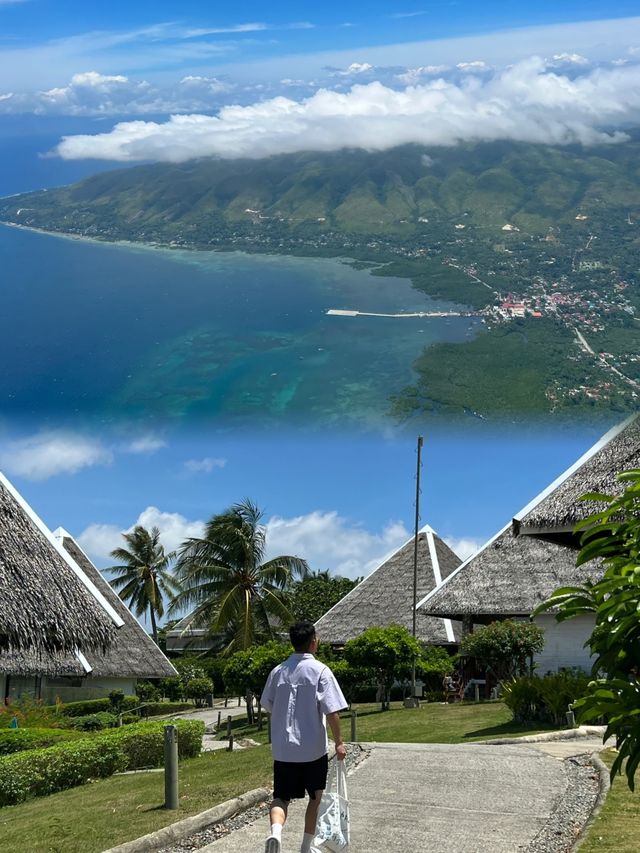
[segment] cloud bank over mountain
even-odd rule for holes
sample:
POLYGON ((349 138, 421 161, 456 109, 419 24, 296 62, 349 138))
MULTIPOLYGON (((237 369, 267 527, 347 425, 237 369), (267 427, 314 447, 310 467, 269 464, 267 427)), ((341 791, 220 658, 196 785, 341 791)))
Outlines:
MULTIPOLYGON (((632 64, 584 69, 580 61, 564 55, 548 62, 535 56, 502 70, 492 70, 478 62, 471 71, 457 68, 453 77, 435 76, 398 89, 378 81, 353 84, 343 92, 324 87, 301 99, 278 96, 250 104, 223 106, 215 116, 198 113, 172 115, 167 121, 122 121, 105 134, 65 136, 54 152, 65 160, 91 158, 125 162, 146 160, 178 162, 204 156, 257 158, 276 154, 310 150, 328 151, 348 147, 381 150, 408 143, 445 146, 466 142, 506 140, 554 144, 597 144, 624 140, 623 128, 640 120, 640 65, 632 64)), ((121 85, 121 80, 109 80, 104 85, 121 85)))

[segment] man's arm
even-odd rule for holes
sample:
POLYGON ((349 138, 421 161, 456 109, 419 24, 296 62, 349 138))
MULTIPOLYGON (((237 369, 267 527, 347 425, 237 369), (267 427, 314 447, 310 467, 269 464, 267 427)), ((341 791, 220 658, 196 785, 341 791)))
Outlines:
POLYGON ((339 760, 343 760, 346 756, 347 751, 341 736, 341 730, 339 712, 334 712, 326 715, 326 718, 331 730, 335 744, 336 750, 336 754, 339 760))

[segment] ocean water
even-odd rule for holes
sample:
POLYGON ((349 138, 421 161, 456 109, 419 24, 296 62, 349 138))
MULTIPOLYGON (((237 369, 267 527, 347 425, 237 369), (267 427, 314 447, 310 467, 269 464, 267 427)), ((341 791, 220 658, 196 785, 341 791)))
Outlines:
POLYGON ((379 425, 388 419, 390 397, 413 380, 412 364, 424 347, 438 341, 464 341, 475 333, 476 322, 468 318, 434 319, 343 318, 325 315, 330 307, 387 313, 436 310, 452 306, 431 300, 403 279, 377 277, 336 260, 163 250, 80 241, 0 225, 0 285, 2 292, 2 333, 0 337, 0 417, 35 416, 41 421, 76 415, 105 422, 119 419, 178 422, 211 422, 219 426, 243 424, 252 428, 306 422, 318 426, 379 425))

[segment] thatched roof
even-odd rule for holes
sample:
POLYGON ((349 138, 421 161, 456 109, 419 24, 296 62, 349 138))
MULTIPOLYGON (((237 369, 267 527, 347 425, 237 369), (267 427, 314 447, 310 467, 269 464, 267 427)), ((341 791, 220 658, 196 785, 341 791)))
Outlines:
POLYGON ((514 518, 516 530, 523 534, 534 533, 571 531, 577 522, 605 508, 605 504, 591 501, 579 501, 580 497, 588 492, 599 492, 618 496, 623 490, 623 485, 616 480, 616 475, 623 471, 640 467, 640 416, 634 416, 610 431, 514 518))
POLYGON ((25 651, 13 651, 0 654, 0 674, 7 674, 21 676, 85 677, 90 670, 90 665, 84 665, 81 657, 75 654, 41 654, 25 651))
POLYGON ((0 473, 0 671, 8 671, 9 659, 3 656, 25 652, 33 658, 73 654, 78 650, 84 653, 93 650, 104 650, 112 642, 116 626, 122 622, 91 584, 82 579, 82 574, 71 558, 59 547, 46 527, 6 479, 0 473))
MULTIPOLYGON (((414 544, 413 537, 351 591, 315 624, 321 641, 340 646, 372 626, 400 625, 412 629, 414 544)), ((459 557, 427 526, 419 533, 418 546, 418 600, 454 571, 460 563, 459 557)), ((420 618, 417 624, 417 635, 420 640, 436 644, 456 643, 456 636, 450 623, 438 618, 420 618)))
POLYGON ((124 622, 123 626, 119 629, 113 642, 105 653, 93 652, 86 654, 92 669, 92 676, 130 677, 139 679, 165 677, 171 677, 177 674, 173 666, 153 641, 118 595, 71 536, 60 528, 53 534, 62 541, 65 549, 86 575, 104 595, 124 622))
POLYGON ((587 577, 594 578, 601 574, 600 564, 595 562, 576 568, 576 551, 555 542, 532 536, 516 536, 510 523, 506 528, 450 575, 441 588, 428 595, 419 603, 418 612, 424 618, 439 616, 459 620, 466 615, 473 615, 478 622, 487 619, 530 615, 534 608, 560 586, 582 584, 587 577))

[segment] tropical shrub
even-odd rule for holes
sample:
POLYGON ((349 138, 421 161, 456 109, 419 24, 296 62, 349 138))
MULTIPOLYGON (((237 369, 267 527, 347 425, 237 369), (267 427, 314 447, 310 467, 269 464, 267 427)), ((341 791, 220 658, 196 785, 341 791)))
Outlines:
MULTIPOLYGON (((164 759, 164 723, 156 722, 120 728, 104 733, 82 736, 74 741, 40 749, 32 749, 0 758, 0 807, 80 785, 92 779, 110 776, 115 772, 161 766, 164 759)), ((195 757, 200 753, 205 724, 200 721, 178 721, 178 752, 181 759, 195 757)))
POLYGON ((518 722, 538 720, 541 714, 542 702, 539 679, 533 676, 523 676, 502 682, 502 699, 518 722))
POLYGON ((491 668, 499 682, 527 673, 529 660, 544 648, 544 631, 534 623, 505 620, 476 628, 472 633, 465 636, 460 643, 460 653, 475 658, 483 665, 491 668))
POLYGON ((406 628, 394 625, 384 628, 377 627, 369 628, 357 637, 347 642, 344 649, 345 660, 353 667, 367 673, 370 680, 375 680, 383 691, 382 710, 387 710, 389 706, 391 688, 395 681, 407 678, 411 671, 413 664, 418 662, 422 651, 421 646, 406 628))
POLYGON ((568 671, 552 674, 548 674, 543 677, 533 676, 521 676, 502 683, 502 699, 512 713, 515 719, 520 722, 533 721, 549 722, 554 725, 564 725, 566 720, 565 715, 570 704, 582 698, 588 691, 589 677, 583 673, 568 671))
POLYGON ((82 737, 81 733, 75 731, 56 728, 19 728, 15 729, 0 729, 0 756, 37 748, 41 748, 51 746, 61 742, 76 740, 82 737))
POLYGON ((140 703, 147 702, 156 702, 160 700, 161 696, 160 688, 150 681, 138 681, 136 685, 136 695, 140 703))
POLYGON ((585 696, 588 691, 588 686, 590 679, 586 674, 566 671, 548 675, 540 679, 540 691, 545 713, 556 725, 565 724, 566 716, 569 705, 585 696))
POLYGON ((118 725, 118 715, 107 711, 73 718, 73 728, 82 731, 96 731, 114 727, 118 725))
POLYGON ((213 683, 210 678, 203 677, 198 678, 194 678, 187 682, 185 689, 185 694, 188 699, 192 699, 195 703, 197 707, 201 707, 205 704, 207 699, 213 692, 213 683))
POLYGON ((58 725, 56 707, 45 706, 42 701, 28 696, 23 696, 10 701, 5 705, 0 705, 0 729, 9 727, 12 719, 16 718, 20 726, 47 728, 54 728, 58 725))

